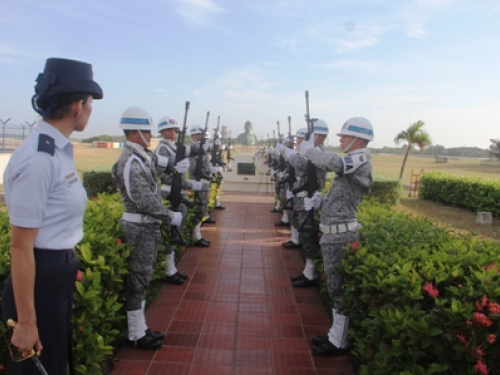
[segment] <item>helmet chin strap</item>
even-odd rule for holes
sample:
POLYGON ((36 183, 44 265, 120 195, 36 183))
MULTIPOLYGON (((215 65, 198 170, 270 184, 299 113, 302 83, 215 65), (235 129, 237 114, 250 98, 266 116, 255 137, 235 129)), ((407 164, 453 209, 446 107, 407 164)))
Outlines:
POLYGON ((143 135, 141 130, 138 131, 140 136, 142 140, 146 146, 146 148, 149 148, 150 147, 150 143, 147 141, 143 135))
POLYGON ((348 146, 343 149, 344 154, 345 153, 348 153, 353 144, 358 138, 357 137, 353 139, 348 146))

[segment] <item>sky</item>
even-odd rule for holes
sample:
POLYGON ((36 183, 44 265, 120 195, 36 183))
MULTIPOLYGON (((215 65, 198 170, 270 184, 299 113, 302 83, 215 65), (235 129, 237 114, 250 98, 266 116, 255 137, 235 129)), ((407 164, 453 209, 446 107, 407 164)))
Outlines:
POLYGON ((30 106, 35 80, 49 57, 63 57, 92 63, 95 81, 104 89, 104 100, 93 102, 93 113, 86 130, 73 136, 83 138, 101 134, 120 135, 119 120, 124 110, 131 106, 144 107, 156 121, 167 114, 183 123, 185 102, 190 101, 187 125, 205 124, 206 113, 210 110, 210 129, 216 126, 218 116, 234 137, 243 132, 245 121, 252 121, 254 134, 263 139, 272 136, 278 120, 283 133, 288 130, 287 116, 291 117, 292 131, 305 126, 304 115, 306 111, 305 90, 309 92, 310 117, 324 119, 330 127, 329 145, 339 145, 336 133, 349 117, 364 116, 373 124, 375 136, 372 147, 394 147, 394 137, 413 123, 422 119, 434 145, 489 148, 491 138, 500 138, 500 21, 500 2, 496 0, 140 0, 0 0, 0 121, 15 124, 33 123, 38 117, 30 106))

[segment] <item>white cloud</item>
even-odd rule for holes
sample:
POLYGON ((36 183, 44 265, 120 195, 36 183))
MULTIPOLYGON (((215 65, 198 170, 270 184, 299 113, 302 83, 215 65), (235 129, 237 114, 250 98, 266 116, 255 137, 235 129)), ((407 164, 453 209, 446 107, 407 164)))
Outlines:
POLYGON ((214 2, 210 0, 175 0, 173 4, 176 11, 190 24, 200 27, 210 26, 213 18, 216 14, 224 13, 226 11, 214 2))

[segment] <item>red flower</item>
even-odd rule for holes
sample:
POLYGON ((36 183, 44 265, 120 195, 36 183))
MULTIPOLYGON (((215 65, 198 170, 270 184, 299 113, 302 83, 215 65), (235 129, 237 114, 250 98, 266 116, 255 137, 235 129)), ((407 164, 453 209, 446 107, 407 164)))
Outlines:
POLYGON ((478 359, 475 366, 473 367, 474 369, 475 370, 480 373, 486 375, 489 373, 489 369, 487 368, 486 363, 482 362, 481 359, 478 359))
POLYGON ((489 302, 489 298, 485 295, 484 294, 481 300, 481 304, 483 307, 487 306, 489 302))
POLYGON ((492 344, 496 341, 496 335, 494 334, 489 334, 487 338, 487 342, 491 345, 492 344))
POLYGON ((458 334, 456 335, 457 337, 460 341, 465 343, 467 340, 466 336, 458 334))
POLYGON ((476 357, 480 357, 484 356, 485 353, 484 353, 482 345, 480 345, 473 351, 473 355, 476 357))
POLYGON ((122 244, 122 240, 119 238, 118 237, 115 241, 116 246, 117 245, 121 245, 122 244))
POLYGON ((435 298, 439 295, 439 291, 436 289, 434 287, 432 283, 426 283, 422 289, 428 293, 430 297, 435 298))
POLYGON ((76 281, 81 282, 82 282, 82 273, 79 269, 77 272, 76 279, 76 281))
POLYGON ((485 267, 486 270, 489 270, 494 268, 497 272, 498 274, 499 269, 498 265, 497 265, 493 263, 485 267))
POLYGON ((492 321, 485 315, 481 313, 477 312, 473 314, 473 320, 479 324, 480 325, 488 327, 492 325, 492 321))
POLYGON ((359 249, 360 245, 360 241, 358 240, 356 241, 354 241, 350 243, 350 247, 353 251, 357 251, 359 249))
POLYGON ((91 200, 94 201, 98 201, 98 198, 96 197, 92 197, 91 200))
POLYGON ((479 301, 475 301, 476 312, 477 311, 483 311, 483 308, 479 301))
POLYGON ((490 302, 488 306, 490 313, 496 314, 500 314, 500 305, 496 303, 492 303, 490 302))

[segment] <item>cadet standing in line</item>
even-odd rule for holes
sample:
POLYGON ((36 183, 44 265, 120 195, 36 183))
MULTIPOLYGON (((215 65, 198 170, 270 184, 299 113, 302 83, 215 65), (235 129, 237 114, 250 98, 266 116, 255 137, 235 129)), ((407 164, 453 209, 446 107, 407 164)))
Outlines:
MULTIPOLYGON (((211 172, 209 162, 206 153, 209 149, 209 145, 205 142, 200 151, 200 155, 190 157, 189 175, 190 181, 196 181, 201 182, 204 186, 200 191, 196 192, 198 204, 193 219, 193 229, 192 234, 193 246, 198 247, 209 247, 211 242, 201 237, 201 223, 206 214, 208 199, 208 191, 210 186, 211 172), (201 163, 201 176, 196 176, 196 169, 197 163, 201 163)), ((205 130, 199 125, 193 125, 190 130, 192 141, 191 147, 196 148, 200 148, 202 136, 206 137, 205 130)))
MULTIPOLYGON (((303 210, 303 198, 299 198, 293 195, 291 191, 294 187, 300 186, 305 180, 305 171, 306 170, 302 171, 293 165, 288 161, 293 169, 294 167, 295 171, 296 181, 294 185, 287 190, 287 200, 293 199, 293 206, 294 208, 290 217, 290 223, 291 233, 290 240, 282 244, 282 246, 288 249, 301 248, 300 239, 298 230, 299 224, 299 212, 298 210, 299 204, 303 210)), ((296 148, 299 149, 300 145, 304 138, 307 131, 307 128, 300 128, 296 134, 296 148)), ((284 157, 288 160, 286 149, 283 149, 284 157)), ((289 155, 293 153, 288 152, 289 155)))
MULTIPOLYGON (((168 116, 164 116, 158 121, 157 130, 162 137, 158 146, 154 152, 159 156, 175 160, 177 148, 176 143, 180 127, 176 120, 168 116)), ((168 243, 164 243, 166 250, 165 281, 175 285, 181 285, 188 276, 184 273, 178 272, 175 263, 175 252, 172 245, 168 243)), ((167 171, 160 172, 161 190, 162 199, 167 200, 170 195, 173 176, 169 168, 170 173, 167 171)), ((182 185, 182 196, 187 201, 186 189, 190 189, 194 191, 201 191, 205 186, 201 182, 195 181, 186 181, 185 174, 181 174, 182 185)), ((179 211, 182 215, 182 222, 179 228, 181 233, 187 214, 187 206, 182 202, 179 206, 179 211)), ((187 148, 185 157, 189 157, 191 152, 191 148, 187 148)))
POLYGON ((336 175, 328 192, 323 200, 317 196, 304 199, 305 210, 309 210, 313 208, 318 209, 321 205, 321 220, 320 229, 323 234, 320 241, 329 293, 334 302, 333 315, 334 324, 327 335, 313 337, 313 355, 326 356, 345 354, 348 345, 347 332, 350 317, 344 315, 342 299, 342 279, 331 270, 341 265, 342 252, 349 243, 359 240, 359 230, 361 226, 357 220, 358 205, 373 185, 372 170, 368 143, 373 140, 373 129, 371 124, 367 119, 360 117, 354 117, 346 121, 338 134, 342 151, 348 154, 344 158, 334 154, 326 153, 316 147, 310 142, 304 148, 306 157, 316 166, 327 171, 334 171, 336 175))
MULTIPOLYGON (((221 153, 224 149, 221 139, 221 135, 218 129, 214 129, 215 131, 215 135, 213 143, 211 147, 213 148, 210 153, 211 170, 212 176, 212 180, 216 185, 216 189, 215 204, 214 209, 222 210, 226 208, 221 205, 220 198, 220 194, 223 177, 222 172, 224 165, 221 159, 221 153)), ((230 163, 230 161, 227 162, 230 163)))
POLYGON ((288 180, 287 182, 289 165, 284 159, 282 161, 283 156, 281 152, 284 148, 289 148, 290 144, 290 139, 282 137, 275 147, 275 151, 276 157, 278 161, 279 170, 276 176, 278 183, 278 195, 281 207, 282 207, 283 213, 282 217, 279 221, 275 222, 275 226, 284 227, 289 227, 290 223, 290 210, 285 208, 286 197, 286 193, 289 187, 288 180))
MULTIPOLYGON (((151 117, 147 111, 138 107, 130 107, 124 111, 120 121, 120 128, 124 131, 127 141, 119 159, 112 169, 112 177, 120 192, 124 208, 124 212, 121 220, 127 243, 133 247, 128 259, 129 267, 126 282, 126 304, 128 331, 128 343, 141 349, 156 350, 162 346, 161 341, 164 337, 163 333, 150 330, 146 323, 144 314, 147 289, 152 278, 157 252, 161 239, 160 221, 163 221, 169 225, 180 226, 183 215, 179 212, 172 212, 163 206, 160 191, 158 187, 156 169, 164 170, 174 165, 176 160, 160 157, 148 150, 152 136, 153 125, 151 117)), ((173 167, 180 173, 184 173, 188 169, 189 159, 184 159, 173 167)))
MULTIPOLYGON (((88 197, 73 162, 73 146, 68 140, 74 130, 80 132, 85 129, 92 111, 92 100, 103 98, 102 88, 93 80, 92 65, 83 62, 58 58, 51 58, 46 61, 44 71, 38 76, 32 103, 34 110, 42 116, 34 130, 13 153, 4 173, 4 187, 12 233, 11 246, 11 272, 5 284, 3 295, 3 320, 13 319, 18 323, 9 342, 21 352, 34 350, 40 353, 39 359, 49 374, 62 375, 67 373, 69 340, 74 288, 78 265, 74 248, 83 237, 83 219, 88 197)), ((32 360, 27 360, 20 362, 11 361, 12 375, 34 375, 39 373, 32 360)))
MULTIPOLYGON (((313 231, 309 232, 303 231, 299 232, 300 243, 304 252, 305 260, 305 266, 303 272, 299 275, 291 278, 294 287, 302 288, 315 286, 317 283, 318 274, 315 262, 317 258, 320 247, 317 227, 313 231)), ((286 151, 291 165, 295 167, 298 172, 301 176, 301 183, 307 182, 307 177, 308 159, 303 155, 306 149, 302 149, 305 141, 301 142, 300 153, 294 153, 293 150, 286 151)), ((319 150, 324 151, 324 142, 328 134, 328 125, 324 120, 318 119, 313 123, 314 137, 314 146, 319 150)), ((298 201, 296 210, 299 212, 299 227, 307 220, 309 213, 304 207, 304 200, 307 195, 307 191, 303 191, 296 194, 298 201)), ((321 196, 324 188, 326 176, 326 170, 314 165, 311 167, 316 168, 316 191, 315 195, 321 196)))

